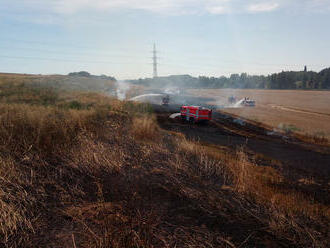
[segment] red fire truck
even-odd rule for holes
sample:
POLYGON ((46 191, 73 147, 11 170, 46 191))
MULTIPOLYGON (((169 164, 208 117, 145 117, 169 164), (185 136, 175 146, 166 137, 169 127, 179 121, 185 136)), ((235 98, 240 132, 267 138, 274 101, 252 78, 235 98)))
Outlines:
POLYGON ((193 123, 197 122, 208 121, 212 119, 212 110, 204 107, 198 106, 182 106, 180 111, 182 120, 184 121, 188 121, 193 123))

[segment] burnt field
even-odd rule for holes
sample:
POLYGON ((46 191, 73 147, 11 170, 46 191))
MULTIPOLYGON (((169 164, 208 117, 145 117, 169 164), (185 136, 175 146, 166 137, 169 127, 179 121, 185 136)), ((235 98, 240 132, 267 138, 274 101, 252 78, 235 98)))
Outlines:
MULTIPOLYGON (((205 148, 218 154, 229 154, 233 155, 239 151, 244 151, 247 160, 254 165, 253 172, 255 179, 251 184, 251 188, 244 192, 266 205, 269 203, 274 204, 283 209, 295 209, 304 215, 315 211, 327 215, 329 211, 330 197, 329 177, 330 173, 330 148, 326 145, 321 145, 309 142, 305 142, 300 136, 271 132, 268 126, 264 126, 256 122, 244 121, 241 119, 237 119, 237 116, 218 111, 213 114, 213 120, 207 124, 194 124, 184 123, 178 119, 173 119, 169 118, 169 113, 164 112, 164 109, 159 109, 157 116, 158 124, 164 129, 175 134, 180 134, 192 142, 196 142, 205 148), (260 181, 264 182, 261 187, 258 186, 260 181), (316 210, 319 206, 320 210, 316 210)), ((243 182, 250 181, 249 174, 252 171, 241 174, 243 182)), ((288 244, 278 243, 273 247, 280 246, 285 246, 288 244)), ((304 227, 311 227, 312 223, 304 223, 304 227)))
POLYGON ((190 90, 189 93, 203 97, 214 98, 208 103, 225 107, 222 111, 239 116, 243 117, 250 120, 262 123, 276 129, 280 129, 312 137, 330 138, 330 91, 311 91, 289 90, 268 90, 214 89, 204 89, 202 90, 190 90), (236 108, 228 107, 228 97, 234 96, 238 99, 246 97, 256 100, 256 108, 236 108))
POLYGON ((330 149, 326 146, 322 146, 315 144, 306 143, 293 136, 289 137, 279 133, 271 133, 266 129, 252 123, 244 122, 246 123, 238 122, 236 118, 221 112, 215 112, 211 122, 207 124, 198 124, 192 125, 168 118, 168 113, 158 113, 158 119, 160 126, 167 130, 182 133, 190 140, 199 142, 204 145, 212 147, 216 149, 224 149, 228 151, 235 151, 242 148, 249 154, 250 159, 262 166, 269 166, 275 168, 283 173, 290 184, 294 185, 305 193, 315 195, 319 201, 326 204, 330 204, 330 190, 329 186, 330 164, 330 149), (306 186, 305 181, 306 178, 312 179, 313 182, 306 186))

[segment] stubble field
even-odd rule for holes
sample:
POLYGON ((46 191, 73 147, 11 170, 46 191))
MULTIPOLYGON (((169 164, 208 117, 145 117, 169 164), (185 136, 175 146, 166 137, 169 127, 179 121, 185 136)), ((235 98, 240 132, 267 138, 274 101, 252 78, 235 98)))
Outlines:
POLYGON ((210 97, 215 99, 209 104, 225 105, 223 111, 243 117, 254 121, 258 121, 277 129, 285 129, 302 134, 330 138, 330 91, 308 91, 286 90, 266 90, 244 89, 199 89, 197 90, 190 90, 190 94, 206 97, 210 97), (252 107, 236 108, 228 106, 228 97, 235 96, 238 100, 247 97, 256 100, 256 107, 252 107))

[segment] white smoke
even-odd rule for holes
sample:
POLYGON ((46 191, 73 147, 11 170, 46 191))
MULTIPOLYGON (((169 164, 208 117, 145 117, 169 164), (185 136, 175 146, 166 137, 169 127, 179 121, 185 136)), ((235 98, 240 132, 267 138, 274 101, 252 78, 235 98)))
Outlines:
POLYGON ((164 93, 173 95, 177 95, 181 94, 181 90, 179 88, 173 87, 168 87, 164 89, 164 93))
POLYGON ((116 84, 116 95, 119 100, 125 100, 126 98, 127 92, 130 88, 130 84, 124 81, 118 81, 116 84))
POLYGON ((244 102, 244 98, 240 100, 233 103, 230 103, 228 99, 224 99, 220 100, 217 101, 216 104, 218 108, 239 108, 243 107, 242 104, 244 102))

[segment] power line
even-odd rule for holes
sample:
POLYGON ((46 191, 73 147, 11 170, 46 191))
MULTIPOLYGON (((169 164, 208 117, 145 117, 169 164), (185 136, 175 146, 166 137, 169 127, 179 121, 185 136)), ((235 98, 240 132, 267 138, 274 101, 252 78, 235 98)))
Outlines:
POLYGON ((62 46, 66 47, 71 46, 76 48, 80 48, 87 49, 95 48, 95 46, 87 46, 79 44, 73 43, 64 43, 52 42, 48 42, 32 40, 28 40, 16 39, 8 38, 6 39, 12 41, 17 42, 30 44, 34 44, 50 46, 54 45, 58 46, 62 46))
MULTIPOLYGON (((17 50, 32 51, 50 53, 57 54, 74 55, 83 56, 84 54, 88 55, 97 56, 97 54, 83 52, 79 53, 62 51, 47 50, 43 49, 28 48, 16 47, 12 47, 0 46, 0 49, 5 49, 10 50, 8 49, 17 50)), ((118 55, 112 54, 114 55, 107 54, 103 54, 109 57, 113 57, 130 58, 141 58, 141 56, 135 56, 129 55, 131 56, 123 55, 118 55)))
MULTIPOLYGON (((95 47, 98 47, 98 44, 92 44, 85 46, 87 45, 83 45, 75 43, 67 43, 53 42, 49 42, 30 40, 25 40, 8 38, 4 41, 11 41, 13 42, 9 43, 10 45, 15 44, 14 42, 24 43, 27 44, 31 44, 47 46, 49 48, 56 46, 59 47, 69 49, 86 49, 95 51, 95 47)), ((130 55, 126 57, 137 57, 139 56, 134 56, 130 55)), ((127 50, 123 50, 125 49, 121 50, 126 52, 124 53, 127 53, 127 50)), ((101 48, 104 49, 108 49, 106 46, 105 48, 101 48)), ((142 52, 140 57, 143 57, 142 52)), ((43 49, 39 49, 38 47, 38 50, 45 50, 43 49)), ((111 56, 110 53, 109 56, 111 56)), ((106 45, 108 44, 103 44, 106 45)), ((83 50, 78 50, 81 51, 83 50)), ((122 55, 125 56, 127 55, 122 55)))
POLYGON ((120 62, 104 61, 88 61, 78 60, 64 59, 50 58, 34 57, 16 56, 12 56, 0 55, 1 58, 15 59, 30 60, 40 60, 51 61, 66 62, 70 62, 87 63, 91 63, 108 64, 137 64, 135 63, 124 63, 120 62))
MULTIPOLYGON (((63 62, 83 63, 98 64, 111 64, 124 65, 131 64, 135 65, 139 63, 133 62, 121 62, 94 60, 86 60, 74 59, 42 57, 28 56, 18 56, 0 55, 1 58, 13 59, 30 60, 52 61, 63 62)), ((224 73, 229 73, 228 69, 230 70, 230 73, 233 73, 239 69, 233 68, 229 68, 226 66, 221 66, 218 64, 207 64, 203 63, 198 65, 190 64, 192 63, 187 63, 184 65, 176 63, 175 64, 167 63, 160 63, 163 65, 172 67, 191 68, 197 68, 212 69, 212 70, 216 69, 224 73)), ((159 57, 157 55, 158 51, 156 50, 156 46, 154 45, 153 67, 154 77, 158 77, 158 71, 157 71, 159 63, 158 62, 159 57)), ((273 68, 282 69, 278 67, 282 67, 287 66, 294 67, 299 67, 302 65, 291 65, 269 64, 265 64, 257 63, 257 65, 262 66, 268 66, 268 68, 273 68)), ((39 49, 32 49, 44 52, 51 52, 59 54, 59 52, 52 51, 39 49)), ((66 53, 69 54, 78 54, 76 53, 66 53)), ((130 56, 122 56, 125 57, 130 58, 130 56)), ((148 64, 146 63, 140 63, 143 64, 148 64)), ((249 64, 254 64, 252 63, 246 63, 249 64)), ((120 55, 116 57, 121 57, 120 55)), ((202 60, 197 60, 200 62, 202 60)), ((241 64, 238 64, 238 68, 239 66, 241 64)))
MULTIPOLYGON (((197 61, 208 60, 212 59, 213 60, 217 60, 217 62, 222 63, 234 63, 240 65, 249 65, 268 66, 278 66, 282 67, 289 66, 300 66, 300 67, 305 65, 305 63, 297 64, 289 64, 271 63, 267 63, 251 61, 237 60, 225 60, 214 57, 210 57, 202 56, 204 57, 198 56, 191 56, 187 57, 184 57, 184 59, 188 59, 192 61, 196 60, 197 61)), ((323 66, 325 65, 317 64, 307 64, 310 66, 323 66)), ((166 60, 173 60, 175 59, 167 58, 165 57, 166 60)))
MULTIPOLYGON (((55 61, 74 62, 97 63, 115 63, 117 62, 97 61, 86 61, 69 59, 47 58, 34 57, 10 56, 1 56, 5 58, 23 59, 44 60, 55 61)), ((159 57, 156 55, 155 63, 152 63, 156 69, 156 75, 157 73, 158 65, 175 66, 190 68, 192 67, 205 68, 219 68, 221 64, 215 65, 217 64, 207 64, 203 63, 202 65, 196 65, 188 63, 184 65, 175 63, 176 64, 170 63, 158 63, 159 57)), ((22 48, 18 48, 0 47, 0 48, 7 49, 16 49, 30 51, 35 51, 51 53, 56 54, 63 53, 61 54, 72 55, 77 55, 81 57, 85 57, 83 55, 79 53, 65 52, 52 51, 48 50, 38 49, 22 48)), ((266 67, 271 68, 286 67, 290 66, 291 67, 301 67, 302 65, 293 64, 289 65, 273 64, 251 63, 236 63, 239 65, 257 65, 266 67)), ((142 57, 136 56, 116 55, 109 56, 109 58, 140 58, 142 57)), ((221 63, 225 63, 227 61, 218 61, 221 63)), ((122 64, 126 64, 127 63, 120 63, 122 64)), ((154 60, 154 57, 151 58, 154 60)), ((92 55, 92 53, 88 54, 92 55)))
MULTIPOLYGON (((64 59, 52 58, 34 57, 16 56, 12 56, 0 55, 0 58, 14 59, 27 60, 35 60, 46 61, 67 62, 81 63, 100 64, 111 64, 124 65, 131 64, 136 65, 136 63, 127 63, 108 61, 86 61, 82 60, 64 59)), ((162 63, 162 65, 179 68, 177 67, 185 68, 189 69, 193 67, 198 68, 210 69, 215 70, 213 69, 218 69, 223 73, 235 73, 233 68, 231 71, 224 70, 218 66, 200 65, 188 65, 172 64, 162 63)))
MULTIPOLYGON (((265 63, 252 61, 232 60, 226 60, 221 59, 220 61, 218 57, 210 56, 191 56, 187 57, 180 57, 187 59, 200 61, 205 60, 217 60, 218 63, 233 63, 241 65, 254 65, 263 66, 290 67, 298 67, 303 66, 307 63, 297 64, 265 63)), ((51 42, 51 43, 47 42, 27 40, 13 39, 8 39, 10 40, 23 43, 35 44, 46 45, 59 45, 67 47, 65 48, 71 47, 76 48, 95 49, 95 46, 82 46, 78 44, 60 43, 51 42)), ((144 56, 120 55, 114 55, 106 54, 106 56, 116 57, 131 58, 141 58, 144 56)), ((61 52, 46 50, 42 49, 26 48, 26 50, 53 53, 60 54, 61 52)), ((159 58, 157 55, 159 52, 155 49, 152 53, 156 52, 153 57, 153 60, 156 59, 156 69, 159 64, 158 62, 159 58)), ((65 54, 78 55, 80 56, 82 53, 67 52, 63 52, 65 54)), ((320 64, 306 64, 309 66, 325 66, 320 64)), ((173 59, 164 57, 165 60, 173 60, 177 61, 179 59, 173 59)), ((25 50, 25 48, 12 48, 16 49, 25 50)), ((5 46, 5 49, 12 49, 10 48, 5 46)), ((94 55, 91 53, 83 53, 87 54, 94 55)))
MULTIPOLYGON (((168 63, 160 63, 157 65, 164 65, 173 67, 175 66, 189 68, 205 68, 212 69, 231 68, 233 71, 240 67, 239 65, 235 67, 231 66, 222 66, 218 64, 219 65, 213 64, 190 64, 188 63, 184 65, 180 64, 168 63)), ((268 66, 268 68, 278 68, 280 67, 272 66, 268 66)), ((295 65, 296 67, 300 67, 300 65, 295 65)))

